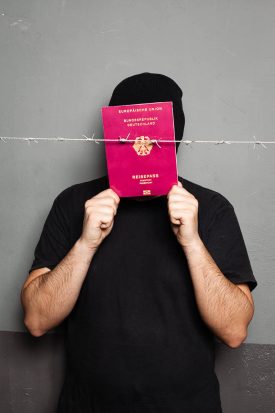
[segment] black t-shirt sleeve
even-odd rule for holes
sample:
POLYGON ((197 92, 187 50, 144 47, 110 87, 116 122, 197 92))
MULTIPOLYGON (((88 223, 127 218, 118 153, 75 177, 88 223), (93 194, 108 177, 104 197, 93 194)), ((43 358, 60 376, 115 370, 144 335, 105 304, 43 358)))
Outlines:
POLYGON ((224 275, 232 282, 236 284, 243 283, 247 283, 251 291, 257 286, 257 282, 254 276, 240 226, 232 205, 229 201, 221 207, 217 213, 212 223, 208 233, 206 247, 212 257, 224 275))
POLYGON ((34 253, 34 258, 31 266, 29 272, 38 268, 47 267, 52 270, 64 257, 69 251, 71 247, 70 244, 70 234, 68 222, 68 218, 65 214, 64 208, 62 206, 61 197, 59 194, 55 199, 45 221, 40 238, 36 246, 34 253))

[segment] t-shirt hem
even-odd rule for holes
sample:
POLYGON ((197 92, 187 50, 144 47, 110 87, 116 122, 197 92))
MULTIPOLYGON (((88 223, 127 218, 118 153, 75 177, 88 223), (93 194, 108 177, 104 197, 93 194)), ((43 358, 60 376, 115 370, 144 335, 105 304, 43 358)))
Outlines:
POLYGON ((231 276, 227 276, 227 277, 230 281, 236 285, 239 284, 247 284, 250 290, 251 291, 252 291, 256 288, 258 284, 253 274, 249 275, 240 277, 240 275, 236 276, 237 277, 231 276))

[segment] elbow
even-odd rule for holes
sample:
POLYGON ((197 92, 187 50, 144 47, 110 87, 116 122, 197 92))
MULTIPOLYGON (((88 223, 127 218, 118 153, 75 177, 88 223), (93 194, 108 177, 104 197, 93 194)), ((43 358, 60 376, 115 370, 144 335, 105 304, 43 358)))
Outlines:
POLYGON ((242 343, 246 340, 247 336, 247 330, 237 334, 233 334, 230 336, 225 340, 224 341, 226 345, 233 349, 240 347, 242 343))
POLYGON ((24 322, 24 324, 26 328, 32 336, 36 337, 40 337, 46 333, 46 331, 41 329, 39 326, 29 319, 30 318, 25 317, 24 322))
POLYGON ((21 301, 24 313, 24 319, 23 321, 26 328, 31 335, 35 337, 39 337, 43 335, 48 331, 41 329, 39 321, 37 317, 30 310, 26 304, 25 300, 24 299, 24 289, 22 289, 21 294, 21 301))
POLYGON ((228 332, 227 336, 227 340, 225 340, 225 343, 231 348, 237 348, 241 346, 241 345, 246 339, 248 335, 248 326, 254 314, 254 306, 252 303, 251 308, 251 314, 249 318, 246 322, 244 321, 240 322, 237 326, 232 326, 230 331, 228 332))
POLYGON ((29 332, 31 333, 30 334, 34 337, 40 337, 46 333, 44 332, 43 332, 40 330, 33 330, 29 332))

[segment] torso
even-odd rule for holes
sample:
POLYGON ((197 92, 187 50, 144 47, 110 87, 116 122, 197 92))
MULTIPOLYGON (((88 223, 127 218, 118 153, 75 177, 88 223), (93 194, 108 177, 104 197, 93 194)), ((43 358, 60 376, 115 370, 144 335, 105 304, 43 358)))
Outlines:
MULTIPOLYGON (((113 228, 94 256, 75 307, 67 320, 67 352, 68 370, 74 377, 75 381, 102 400, 152 403, 159 400, 189 400, 202 392, 202 399, 204 390, 212 393, 213 406, 219 406, 218 382, 214 370, 214 361, 213 336, 200 317, 196 303, 191 279, 184 253, 171 229, 167 208, 167 196, 161 196, 142 202, 129 198, 121 198, 113 228)), ((81 206, 94 192, 108 188, 107 178, 100 178, 93 188, 86 183, 79 187, 78 200, 81 206)), ((72 244, 76 241, 81 232, 83 217, 83 206, 75 210, 72 225, 72 244)), ((206 218, 201 210, 200 219, 200 234, 203 239, 206 232, 206 227, 203 222, 206 218)), ((76 196, 74 201, 76 209, 76 196)))

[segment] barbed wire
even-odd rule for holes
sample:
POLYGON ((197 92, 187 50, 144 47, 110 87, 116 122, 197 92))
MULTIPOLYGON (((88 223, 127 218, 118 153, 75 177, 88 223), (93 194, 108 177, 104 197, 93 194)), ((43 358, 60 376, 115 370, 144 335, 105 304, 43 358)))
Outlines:
MULTIPOLYGON (((124 137, 120 137, 111 139, 99 138, 95 138, 93 133, 92 137, 88 137, 85 135, 79 138, 74 138, 57 136, 53 137, 32 137, 10 136, 0 136, 0 141, 6 143, 9 141, 26 141, 30 144, 32 142, 38 143, 40 141, 57 141, 62 142, 66 141, 73 142, 93 142, 98 144, 101 142, 118 142, 122 143, 131 142, 135 142, 137 139, 129 139, 129 134, 126 138, 124 137)), ((253 140, 228 140, 221 137, 218 139, 198 139, 196 138, 179 140, 158 138, 150 138, 147 143, 151 142, 157 144, 160 148, 162 143, 172 143, 177 142, 182 143, 186 145, 197 144, 211 144, 220 145, 225 144, 229 145, 234 144, 249 144, 253 145, 254 149, 258 145, 266 149, 267 149, 266 145, 275 144, 275 141, 257 140, 255 136, 253 136, 253 140)))

